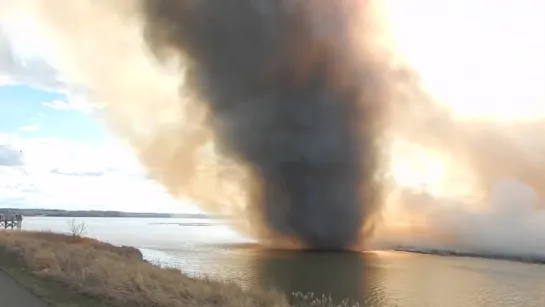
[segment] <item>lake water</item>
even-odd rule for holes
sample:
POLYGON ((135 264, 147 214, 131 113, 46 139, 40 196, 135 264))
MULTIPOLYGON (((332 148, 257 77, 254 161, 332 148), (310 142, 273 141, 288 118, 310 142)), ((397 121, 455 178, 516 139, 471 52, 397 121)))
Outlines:
MULTIPOLYGON (((190 275, 203 276, 238 282, 245 286, 273 287, 288 293, 299 291, 331 295, 335 300, 347 298, 359 302, 361 306, 388 307, 392 306, 409 307, 502 307, 545 306, 545 265, 531 264, 495 260, 427 255, 398 252, 336 253, 271 251, 262 249, 252 241, 237 234, 218 221, 201 219, 80 218, 76 221, 87 223, 88 236, 119 245, 128 245, 140 248, 147 259, 163 265, 179 268, 190 275)), ((24 230, 49 230, 57 232, 68 232, 68 218, 38 217, 26 217, 23 226, 24 230)))

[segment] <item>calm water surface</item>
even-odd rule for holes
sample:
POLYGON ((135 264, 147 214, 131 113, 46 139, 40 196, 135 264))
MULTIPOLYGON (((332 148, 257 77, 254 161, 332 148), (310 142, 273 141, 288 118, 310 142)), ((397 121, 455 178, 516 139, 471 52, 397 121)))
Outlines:
MULTIPOLYGON (((240 283, 244 286, 258 286, 270 287, 290 293, 295 291, 323 293, 337 299, 349 298, 363 306, 388 307, 393 306, 422 307, 432 306, 443 307, 502 307, 545 306, 545 265, 527 264, 496 260, 448 257, 397 252, 343 253, 293 252, 263 250, 250 240, 239 235, 217 221, 200 219, 185 219, 81 218, 88 225, 88 235, 114 244, 135 246, 141 249, 147 259, 161 264, 179 268, 190 275, 206 276, 240 283)), ((59 232, 68 232, 68 218, 36 217, 26 217, 23 227, 28 230, 48 230, 59 232)))

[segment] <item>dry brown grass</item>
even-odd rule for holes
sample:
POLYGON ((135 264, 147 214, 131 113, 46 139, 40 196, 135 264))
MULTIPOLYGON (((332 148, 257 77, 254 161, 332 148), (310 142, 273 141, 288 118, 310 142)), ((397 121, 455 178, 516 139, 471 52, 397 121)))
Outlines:
POLYGON ((26 272, 43 279, 64 284, 69 290, 99 300, 102 305, 121 306, 170 306, 238 306, 288 306, 287 300, 278 293, 257 290, 245 291, 236 285, 214 281, 191 278, 175 270, 163 269, 143 261, 141 254, 137 249, 126 247, 118 247, 88 238, 77 238, 67 235, 39 232, 4 232, 0 233, 0 248, 4 254, 4 263, 7 255, 15 259, 26 272))
MULTIPOLYGON (((225 306, 242 307, 289 307, 288 298, 277 292, 258 289, 244 290, 236 284, 192 278, 183 274, 178 270, 161 268, 144 261, 140 250, 130 247, 119 247, 89 238, 46 232, 0 231, 0 268, 10 274, 53 306, 62 307, 98 307, 102 306, 189 307, 225 306)), ((292 297, 292 305, 308 307, 357 306, 344 302, 339 305, 328 298, 298 293, 292 297)))

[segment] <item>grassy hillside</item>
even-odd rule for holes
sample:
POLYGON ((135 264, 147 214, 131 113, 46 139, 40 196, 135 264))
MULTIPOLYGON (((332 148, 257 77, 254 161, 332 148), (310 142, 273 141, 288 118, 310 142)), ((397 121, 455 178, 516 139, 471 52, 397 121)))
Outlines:
MULTIPOLYGON (((235 307, 276 306, 280 307, 289 306, 288 299, 280 293, 259 289, 245 290, 234 284, 189 277, 177 270, 161 268, 144 261, 139 250, 131 247, 119 247, 95 240, 74 235, 67 235, 43 232, 0 231, 0 268, 23 284, 53 306, 65 307, 72 306, 94 307, 101 306, 183 307, 231 306, 235 307)), ((317 299, 298 295, 296 306, 338 306, 325 299, 317 299)))

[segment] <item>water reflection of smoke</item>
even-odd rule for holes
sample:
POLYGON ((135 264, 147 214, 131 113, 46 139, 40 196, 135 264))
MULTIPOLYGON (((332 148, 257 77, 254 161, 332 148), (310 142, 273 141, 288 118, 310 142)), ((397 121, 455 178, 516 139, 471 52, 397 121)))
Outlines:
POLYGON ((289 294, 296 292, 308 293, 312 292, 320 295, 330 296, 336 302, 346 299, 364 306, 381 306, 385 300, 379 286, 375 284, 377 280, 378 267, 368 264, 375 262, 376 256, 370 253, 306 252, 264 251, 257 255, 253 260, 258 280, 256 281, 261 287, 274 288, 289 294))
MULTIPOLYGON (((336 301, 347 299, 354 302, 358 302, 364 306, 379 306, 386 301, 380 280, 379 273, 381 268, 378 256, 372 253, 328 252, 271 250, 254 243, 243 243, 241 244, 214 244, 207 246, 215 250, 206 263, 206 271, 211 272, 217 269, 221 273, 210 277, 216 277, 220 275, 222 280, 237 282, 246 288, 256 287, 280 291, 291 297, 292 292, 314 293, 319 296, 323 295, 330 296, 336 301)), ((198 261, 204 261, 205 256, 198 261)))

